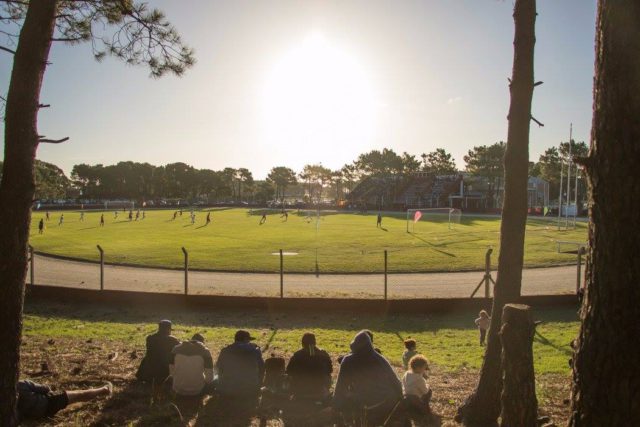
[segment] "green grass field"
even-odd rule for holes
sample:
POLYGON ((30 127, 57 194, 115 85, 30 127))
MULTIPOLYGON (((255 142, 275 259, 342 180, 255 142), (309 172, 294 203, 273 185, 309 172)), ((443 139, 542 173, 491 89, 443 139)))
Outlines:
MULTIPOLYGON (((205 227, 205 218, 208 210, 196 212, 196 224, 191 224, 188 211, 172 220, 174 210, 148 210, 144 220, 128 222, 126 213, 120 211, 116 220, 113 211, 105 211, 105 227, 99 227, 100 212, 86 212, 84 222, 79 222, 80 212, 64 211, 64 225, 57 226, 61 212, 52 212, 43 234, 38 234, 38 221, 45 216, 43 212, 34 212, 31 227, 31 243, 36 251, 89 260, 98 260, 97 243, 104 248, 106 262, 179 268, 183 265, 182 246, 188 250, 191 268, 240 271, 278 271, 280 257, 272 255, 280 249, 297 254, 285 257, 286 272, 381 272, 383 268, 383 250, 388 249, 389 272, 457 271, 483 269, 485 249, 491 245, 494 249, 493 263, 497 264, 500 218, 462 216, 462 221, 450 230, 447 222, 434 219, 419 222, 410 234, 406 232, 405 214, 384 215, 383 228, 376 228, 376 215, 323 213, 318 224, 305 213, 291 212, 286 223, 277 212, 269 214, 265 223, 259 226, 260 215, 245 209, 212 209, 212 223, 205 227)), ((586 224, 578 222, 576 230, 558 231, 553 221, 533 218, 528 221, 525 248, 525 265, 530 267, 555 265, 575 262, 575 255, 556 252, 556 240, 584 242, 588 236, 586 224)))

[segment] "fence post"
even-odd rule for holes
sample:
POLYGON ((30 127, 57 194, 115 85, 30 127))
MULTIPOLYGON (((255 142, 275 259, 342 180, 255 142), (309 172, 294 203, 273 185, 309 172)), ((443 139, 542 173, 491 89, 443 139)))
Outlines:
POLYGON ((486 253, 485 258, 485 278, 484 276, 485 284, 485 298, 490 298, 490 292, 491 270, 491 260, 492 248, 489 248, 486 253))
POLYGON ((104 290, 104 252, 100 245, 96 245, 100 253, 100 291, 104 290))
POLYGON ((182 246, 182 251, 184 255, 184 296, 188 295, 188 254, 187 250, 183 247, 182 246))
POLYGON ((585 249, 584 247, 580 247, 577 252, 577 270, 576 291, 576 295, 580 295, 580 294, 582 279, 581 269, 582 265, 582 257, 585 253, 585 249))
POLYGON ((387 300, 388 296, 388 253, 386 249, 384 251, 384 300, 387 300))
POLYGON ((34 274, 35 276, 34 269, 34 250, 33 246, 29 245, 28 246, 29 255, 30 269, 30 285, 33 286, 34 284, 34 274))
POLYGON ((284 297, 283 276, 283 250, 281 249, 279 250, 280 262, 280 297, 282 298, 284 297))

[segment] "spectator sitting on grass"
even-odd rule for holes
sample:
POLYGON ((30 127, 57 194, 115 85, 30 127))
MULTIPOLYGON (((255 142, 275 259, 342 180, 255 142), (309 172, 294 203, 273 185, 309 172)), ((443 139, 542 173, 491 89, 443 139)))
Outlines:
POLYGON ((19 422, 26 419, 37 420, 54 416, 58 412, 73 403, 90 401, 103 396, 107 396, 112 394, 113 387, 111 383, 107 383, 103 387, 91 389, 83 390, 52 391, 50 387, 27 380, 18 381, 17 387, 18 393, 17 413, 19 422))
POLYGON ((155 387, 159 387, 166 379, 169 375, 169 363, 173 348, 181 343, 177 338, 171 335, 172 329, 172 324, 170 320, 163 320, 159 322, 158 332, 146 337, 146 353, 136 374, 137 380, 153 383, 155 387))
POLYGON ((422 355, 419 354, 412 357, 409 362, 410 369, 403 375, 402 382, 404 394, 412 407, 425 414, 430 414, 430 410, 429 403, 431 399, 432 392, 426 381, 428 368, 428 360, 422 355))
POLYGON ((213 362, 211 354, 209 350, 204 344, 205 339, 201 334, 197 333, 189 341, 185 341, 173 348, 170 358, 169 370, 171 377, 173 391, 179 396, 198 396, 213 391, 212 383, 213 379, 213 362))
POLYGON ((408 371, 409 363, 410 359, 414 356, 418 354, 418 351, 416 350, 417 344, 415 340, 411 339, 404 340, 404 345, 406 349, 402 356, 404 369, 408 371))
POLYGON ((324 398, 328 396, 331 385, 332 362, 330 357, 327 352, 316 347, 316 338, 314 334, 307 332, 302 336, 302 348, 294 353, 287 366, 286 372, 290 380, 290 389, 292 394, 296 397, 301 397, 324 398))
POLYGON ((374 349, 370 335, 370 331, 361 331, 355 337, 351 345, 352 353, 344 357, 341 364, 335 388, 333 407, 338 411, 345 413, 359 413, 363 407, 376 407, 375 411, 368 413, 369 421, 382 423, 397 403, 402 397, 402 386, 391 366, 385 358, 374 349))
POLYGON ((259 347, 252 342, 255 338, 252 337, 248 331, 240 330, 235 333, 234 342, 221 350, 216 365, 218 376, 218 384, 217 389, 223 396, 246 402, 252 402, 257 401, 264 373, 264 363, 261 352, 259 347))

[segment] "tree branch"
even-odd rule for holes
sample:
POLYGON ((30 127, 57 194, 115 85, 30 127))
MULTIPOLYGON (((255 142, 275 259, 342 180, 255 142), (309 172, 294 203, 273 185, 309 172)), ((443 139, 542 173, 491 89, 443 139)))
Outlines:
POLYGON ((69 137, 64 137, 64 138, 57 140, 48 139, 44 138, 40 138, 39 141, 41 143, 47 143, 58 144, 66 141, 70 139, 69 137))
POLYGON ((7 52, 15 55, 16 52, 10 49, 3 46, 0 46, 0 50, 5 51, 7 52))
POLYGON ((537 120, 535 117, 531 116, 531 120, 535 122, 539 127, 544 127, 544 124, 537 120))

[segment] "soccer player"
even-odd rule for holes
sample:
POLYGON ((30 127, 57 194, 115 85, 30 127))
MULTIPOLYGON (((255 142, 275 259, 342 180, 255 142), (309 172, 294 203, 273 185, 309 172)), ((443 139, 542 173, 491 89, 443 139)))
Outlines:
POLYGON ((146 217, 146 211, 142 211, 142 219, 145 219, 146 217))
POLYGON ((140 216, 140 210, 137 210, 135 218, 135 221, 138 221, 140 216))
POLYGON ((129 212, 128 218, 130 222, 131 220, 132 222, 133 217, 133 213, 131 209, 129 212))
POLYGON ((105 223, 104 218, 104 214, 101 214, 100 221, 100 226, 103 227, 105 223))
POLYGON ((196 217, 195 213, 192 213, 191 216, 191 224, 195 224, 196 217))
POLYGON ((259 223, 261 225, 265 223, 267 218, 266 215, 266 213, 263 213, 261 219, 259 223))
POLYGON ((57 225, 61 226, 63 224, 64 218, 64 214, 61 214, 59 220, 59 224, 57 225))
POLYGON ((50 219, 50 215, 49 211, 46 211, 45 216, 46 216, 46 220, 49 221, 50 219))
POLYGON ((177 213, 179 212, 175 211, 173 215, 173 220, 175 220, 177 216, 177 213))
POLYGON ((206 218, 206 225, 208 225, 211 221, 211 217, 210 219, 211 213, 212 212, 208 212, 206 218))
POLYGON ((382 217, 380 211, 377 216, 377 224, 376 226, 380 228, 382 227, 382 217))
POLYGON ((288 220, 288 212, 285 210, 283 210, 281 216, 282 219, 283 217, 285 222, 286 221, 288 220))
POLYGON ((44 226, 44 219, 41 218, 38 225, 39 234, 43 234, 44 226))
POLYGON ((81 212, 80 215, 80 222, 83 222, 84 220, 84 212, 81 212))
POLYGON ((114 219, 117 219, 118 217, 118 211, 114 211, 114 219))

